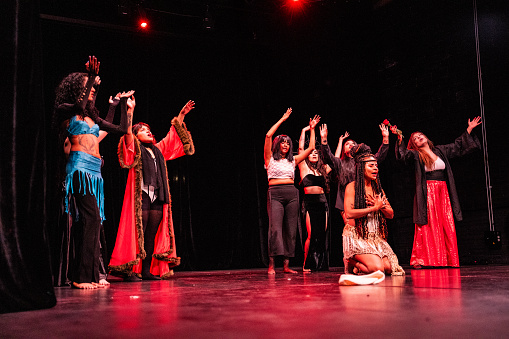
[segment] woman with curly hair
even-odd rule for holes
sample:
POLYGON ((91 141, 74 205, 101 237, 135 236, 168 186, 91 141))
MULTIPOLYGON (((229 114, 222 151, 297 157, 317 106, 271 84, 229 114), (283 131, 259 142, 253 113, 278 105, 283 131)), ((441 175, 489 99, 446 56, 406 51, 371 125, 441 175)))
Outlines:
POLYGON ((352 154, 356 164, 356 173, 355 180, 347 185, 345 192, 345 211, 348 222, 343 229, 343 249, 346 274, 368 274, 379 271, 394 275, 403 275, 404 271, 399 264, 396 256, 387 241, 387 233, 386 218, 393 218, 394 212, 385 195, 378 176, 378 163, 376 158, 371 152, 370 148, 363 143, 352 148, 352 154))
MULTIPOLYGON (((303 272, 308 272, 323 269, 325 264, 327 246, 326 245, 326 235, 328 215, 328 206, 325 194, 328 190, 329 181, 328 174, 331 170, 329 166, 323 163, 318 151, 314 148, 305 160, 299 163, 299 171, 304 192, 303 211, 307 233, 307 237, 304 244, 304 255, 303 272)), ((299 154, 304 152, 305 140, 305 133, 310 130, 309 125, 302 129, 299 141, 299 154)))
MULTIPOLYGON (((90 289, 99 288, 100 244, 100 230, 101 224, 104 219, 104 205, 103 182, 101 174, 101 157, 99 151, 100 129, 109 132, 122 132, 127 131, 127 119, 126 114, 122 114, 120 126, 114 125, 100 118, 97 110, 93 104, 94 92, 93 86, 99 71, 100 64, 93 55, 86 64, 87 73, 72 73, 62 80, 56 91, 56 96, 54 114, 54 123, 62 129, 66 128, 67 134, 61 133, 60 141, 63 142, 63 136, 69 137, 70 149, 66 167, 65 189, 66 197, 65 204, 66 212, 69 212, 69 197, 73 196, 77 214, 71 230, 71 239, 75 257, 71 259, 69 270, 69 277, 73 288, 90 289)), ((127 98, 121 101, 125 105, 127 98)))
POLYGON ((283 267, 285 273, 298 273, 289 267, 289 258, 294 257, 296 236, 299 214, 299 193, 294 184, 295 166, 305 160, 315 147, 315 128, 321 117, 317 116, 309 120, 310 136, 310 142, 308 148, 293 157, 292 140, 286 135, 278 135, 272 142, 272 137, 283 122, 287 120, 292 113, 292 109, 288 108, 284 114, 269 130, 266 135, 264 145, 264 160, 267 171, 269 188, 267 195, 267 204, 269 220, 268 242, 269 262, 268 274, 275 274, 274 263, 275 257, 284 256, 283 267))
POLYGON ((434 145, 422 132, 415 132, 410 136, 407 149, 402 141, 401 133, 397 133, 397 126, 391 126, 391 131, 399 136, 396 146, 396 159, 409 163, 413 163, 415 171, 415 193, 413 213, 413 220, 415 224, 414 240, 410 264, 416 268, 427 267, 439 267, 444 266, 459 267, 458 249, 454 219, 461 221, 462 215, 453 174, 448 159, 465 155, 481 147, 476 136, 471 134, 473 128, 481 124, 481 118, 477 117, 472 120, 468 119, 468 126, 466 131, 452 143, 444 145, 434 145))

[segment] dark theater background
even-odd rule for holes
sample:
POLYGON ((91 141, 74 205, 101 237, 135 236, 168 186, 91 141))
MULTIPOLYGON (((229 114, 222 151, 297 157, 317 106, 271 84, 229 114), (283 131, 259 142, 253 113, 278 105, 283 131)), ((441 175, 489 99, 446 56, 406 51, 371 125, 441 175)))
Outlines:
MULTIPOLYGON (((507 139, 509 98, 509 2, 502 0, 391 0, 321 0, 296 2, 279 0, 76 0, 6 1, 2 16, 2 62, 0 180, 1 298, 0 313, 51 307, 56 303, 51 272, 58 235, 54 227, 59 201, 55 179, 57 148, 50 126, 55 87, 69 72, 82 71, 89 55, 96 55, 101 63, 101 86, 96 105, 103 115, 108 111, 108 97, 123 90, 136 90, 134 121, 148 122, 157 138, 165 135, 173 118, 188 100, 194 100, 197 106, 185 119, 195 143, 196 154, 168 162, 177 248, 182 264, 175 272, 259 268, 267 266, 267 178, 263 163, 263 141, 266 132, 288 107, 294 108, 291 118, 277 131, 291 136, 295 143, 310 117, 318 113, 329 127, 329 142, 335 149, 339 136, 348 130, 355 140, 377 149, 382 140, 378 125, 387 118, 407 135, 421 129, 436 144, 450 143, 467 128, 467 119, 481 114, 478 70, 481 65, 486 143, 482 150, 451 162, 465 220, 456 223, 461 265, 509 264, 509 188, 507 139), (476 50, 474 3, 477 7, 479 54, 476 50), (487 190, 485 159, 489 161, 491 190, 487 190), (148 22, 145 28, 138 26, 141 18, 148 22), (499 243, 493 234, 501 234, 499 243)), ((391 134, 389 156, 380 166, 382 183, 395 211, 395 218, 389 222, 389 242, 403 265, 409 264, 414 228, 412 221, 413 171, 395 161, 394 148, 396 138, 391 134)), ((106 220, 104 224, 108 251, 113 251, 127 173, 119 167, 116 152, 119 137, 111 134, 101 144, 104 166, 106 220)), ((329 266, 342 267, 340 215, 332 210, 329 266)), ((290 264, 298 267, 302 262, 302 248, 298 246, 297 254, 290 264)), ((474 131, 482 141, 482 128, 474 131)))

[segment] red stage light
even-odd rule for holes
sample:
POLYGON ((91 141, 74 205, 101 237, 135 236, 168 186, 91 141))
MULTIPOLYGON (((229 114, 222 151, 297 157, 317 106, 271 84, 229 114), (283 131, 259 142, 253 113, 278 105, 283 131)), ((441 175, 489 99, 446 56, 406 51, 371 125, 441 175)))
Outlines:
POLYGON ((141 21, 140 23, 140 27, 144 29, 146 29, 148 26, 148 22, 146 21, 141 21))
POLYGON ((310 0, 284 0, 283 5, 283 7, 285 7, 292 17, 298 16, 304 13, 306 6, 309 4, 310 0))

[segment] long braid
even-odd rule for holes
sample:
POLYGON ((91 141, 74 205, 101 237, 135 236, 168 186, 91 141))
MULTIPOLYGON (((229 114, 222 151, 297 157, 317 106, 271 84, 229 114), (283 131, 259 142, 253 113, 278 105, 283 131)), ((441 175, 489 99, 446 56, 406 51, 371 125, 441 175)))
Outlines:
MULTIPOLYGON (((378 218, 379 232, 384 240, 387 240, 387 237, 388 233, 386 220, 383 214, 379 209, 375 214, 375 218, 378 218)), ((372 186, 375 192, 375 194, 380 194, 382 198, 386 195, 385 194, 382 188, 379 176, 378 175, 376 181, 372 181, 372 186)))
MULTIPOLYGON (((354 209, 361 209, 366 208, 366 195, 364 182, 364 178, 365 162, 360 162, 356 164, 355 194, 354 203, 354 209)), ((362 238, 366 238, 368 233, 367 222, 367 216, 355 219, 356 228, 357 232, 362 238)))

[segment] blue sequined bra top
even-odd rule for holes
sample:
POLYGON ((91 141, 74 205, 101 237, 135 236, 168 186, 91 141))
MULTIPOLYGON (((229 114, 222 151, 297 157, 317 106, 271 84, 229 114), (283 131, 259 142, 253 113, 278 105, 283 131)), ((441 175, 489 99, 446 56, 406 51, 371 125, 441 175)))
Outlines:
POLYGON ((85 121, 76 119, 76 116, 73 116, 70 120, 67 130, 71 136, 75 135, 88 134, 92 134, 96 136, 97 137, 99 137, 99 127, 96 123, 91 127, 89 127, 88 123, 85 121))

